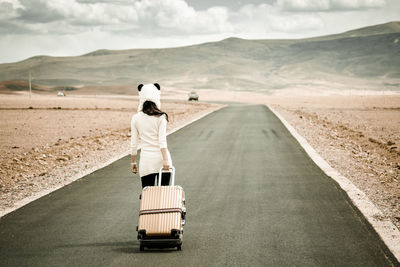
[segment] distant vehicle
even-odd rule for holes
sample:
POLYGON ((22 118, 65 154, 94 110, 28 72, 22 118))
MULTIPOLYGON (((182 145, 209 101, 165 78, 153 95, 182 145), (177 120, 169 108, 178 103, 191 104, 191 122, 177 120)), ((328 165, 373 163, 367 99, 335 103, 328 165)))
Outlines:
POLYGON ((189 93, 188 96, 188 101, 198 101, 199 99, 199 97, 197 93, 193 91, 189 93))
POLYGON ((63 96, 62 97, 67 95, 63 92, 62 91, 58 91, 57 96, 61 96, 59 97, 63 96))

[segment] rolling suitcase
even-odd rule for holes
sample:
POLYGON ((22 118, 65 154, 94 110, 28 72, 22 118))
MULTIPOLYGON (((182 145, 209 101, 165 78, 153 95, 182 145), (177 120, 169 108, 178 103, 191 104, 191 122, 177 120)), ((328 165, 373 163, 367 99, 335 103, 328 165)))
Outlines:
POLYGON ((171 186, 161 186, 162 169, 160 170, 158 178, 158 186, 148 186, 143 188, 141 196, 139 218, 137 230, 138 232, 138 239, 140 243, 140 251, 143 251, 145 247, 177 247, 177 250, 181 250, 183 234, 183 227, 185 223, 186 210, 185 205, 185 195, 182 187, 174 185, 175 179, 175 171, 174 167, 171 167, 171 186))

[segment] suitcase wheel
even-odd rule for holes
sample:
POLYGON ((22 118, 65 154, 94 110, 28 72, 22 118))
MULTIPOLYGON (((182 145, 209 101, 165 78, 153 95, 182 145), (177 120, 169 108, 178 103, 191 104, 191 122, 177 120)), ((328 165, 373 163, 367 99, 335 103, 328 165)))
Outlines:
POLYGON ((182 249, 181 245, 177 246, 177 251, 181 251, 182 249))
POLYGON ((146 236, 146 230, 141 229, 143 230, 138 231, 138 233, 137 237, 139 240, 145 238, 146 236))
POLYGON ((179 238, 180 232, 181 231, 177 229, 173 229, 172 228, 171 233, 172 238, 176 238, 175 239, 179 238))
POLYGON ((142 245, 140 245, 140 251, 144 251, 144 246, 142 245))

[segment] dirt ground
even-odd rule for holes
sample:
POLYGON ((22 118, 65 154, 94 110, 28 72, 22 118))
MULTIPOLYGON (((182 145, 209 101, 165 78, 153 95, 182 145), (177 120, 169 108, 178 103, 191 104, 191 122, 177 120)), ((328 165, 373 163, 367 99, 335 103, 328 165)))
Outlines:
MULTIPOLYGON (((25 94, 19 95, 0 95, 0 211, 11 207, 18 201, 41 191, 50 189, 70 182, 71 177, 85 170, 91 169, 99 164, 128 152, 130 136, 130 118, 136 111, 138 102, 136 97, 116 96, 74 96, 62 97, 38 95, 33 95, 31 99, 25 94)), ((202 113, 218 108, 220 105, 182 101, 167 101, 162 102, 162 109, 169 114, 168 131, 181 125, 202 113)))

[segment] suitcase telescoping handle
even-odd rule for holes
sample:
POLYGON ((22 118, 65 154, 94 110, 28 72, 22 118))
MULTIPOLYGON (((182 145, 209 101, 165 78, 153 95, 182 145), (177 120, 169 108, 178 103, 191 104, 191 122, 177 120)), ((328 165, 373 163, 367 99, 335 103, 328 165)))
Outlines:
MULTIPOLYGON (((171 172, 171 186, 174 186, 175 178, 175 169, 172 165, 167 172, 171 172)), ((159 172, 158 182, 158 186, 161 186, 162 177, 163 169, 162 167, 159 172)))

